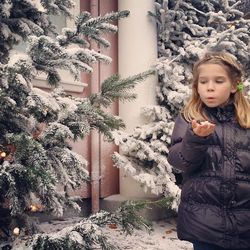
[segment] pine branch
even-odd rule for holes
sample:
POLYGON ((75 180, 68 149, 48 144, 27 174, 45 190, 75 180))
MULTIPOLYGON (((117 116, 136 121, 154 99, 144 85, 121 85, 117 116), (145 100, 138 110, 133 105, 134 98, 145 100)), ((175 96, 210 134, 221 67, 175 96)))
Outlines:
POLYGON ((145 209, 149 208, 149 204, 153 204, 151 202, 147 201, 126 201, 117 210, 112 217, 112 221, 110 222, 120 224, 124 232, 128 234, 132 234, 134 230, 134 229, 141 230, 145 229, 149 232, 153 231, 152 230, 152 224, 138 213, 144 209, 145 209))
POLYGON ((72 0, 55 1, 41 0, 41 3, 48 12, 48 14, 55 15, 60 15, 60 14, 68 17, 72 17, 72 15, 70 12, 71 9, 75 6, 75 2, 72 0))
POLYGON ((113 102, 119 99, 121 101, 128 101, 132 100, 136 98, 136 95, 132 91, 138 83, 144 80, 151 75, 152 75, 156 72, 153 70, 149 70, 144 72, 121 80, 119 75, 114 75, 106 79, 102 84, 101 88, 101 92, 97 94, 93 94, 89 97, 92 104, 94 105, 106 107, 110 106, 113 102))
POLYGON ((109 23, 109 22, 129 16, 129 11, 121 11, 109 13, 103 16, 93 17, 88 13, 84 12, 76 19, 76 29, 70 29, 68 28, 63 30, 64 34, 57 37, 57 42, 46 36, 34 37, 31 36, 29 40, 29 48, 28 52, 33 62, 33 66, 39 71, 46 73, 48 82, 51 86, 57 87, 61 79, 57 69, 67 70, 78 80, 80 71, 91 73, 93 69, 92 70, 91 64, 100 61, 98 62, 110 63, 111 59, 108 57, 94 51, 86 48, 89 44, 89 38, 105 47, 110 47, 110 43, 105 38, 101 37, 104 33, 111 32, 116 32, 117 30, 116 26, 109 23), (74 49, 66 47, 71 44, 77 44, 81 46, 85 45, 85 48, 78 47, 74 49))
POLYGON ((89 40, 95 41, 96 43, 105 47, 109 47, 110 43, 105 39, 100 37, 103 33, 112 32, 112 33, 117 32, 117 27, 109 23, 115 21, 116 21, 129 15, 129 11, 123 11, 113 12, 103 15, 105 16, 91 17, 91 13, 84 11, 75 19, 76 29, 71 32, 64 32, 64 36, 58 36, 57 38, 61 46, 66 46, 72 43, 80 44, 84 45, 88 47, 89 45, 89 40))
POLYGON ((152 224, 141 216, 138 213, 144 209, 149 209, 153 205, 164 207, 170 207, 170 200, 165 199, 154 201, 126 201, 113 213, 102 211, 84 219, 75 225, 64 229, 56 233, 46 234, 38 234, 33 236, 33 240, 27 241, 26 244, 27 249, 39 250, 54 249, 64 249, 68 250, 75 249, 93 249, 99 246, 101 249, 110 250, 120 249, 118 244, 114 245, 110 243, 109 238, 102 233, 102 227, 112 224, 121 226, 121 229, 128 234, 132 234, 136 228, 136 230, 147 230, 149 234, 153 229, 152 224))
POLYGON ((171 208, 172 203, 173 201, 173 197, 165 197, 161 199, 156 201, 152 202, 153 204, 162 208, 171 208))
POLYGON ((112 141, 112 131, 123 128, 125 128, 125 125, 122 119, 113 115, 109 114, 108 113, 103 111, 100 109, 96 112, 103 118, 100 120, 96 120, 95 122, 91 123, 91 127, 93 128, 97 128, 99 131, 99 132, 103 133, 106 138, 111 141, 112 141))

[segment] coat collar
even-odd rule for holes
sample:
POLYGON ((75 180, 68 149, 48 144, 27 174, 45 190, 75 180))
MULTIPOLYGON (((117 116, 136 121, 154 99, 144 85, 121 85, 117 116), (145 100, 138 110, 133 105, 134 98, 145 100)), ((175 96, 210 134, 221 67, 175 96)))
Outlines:
POLYGON ((225 106, 221 107, 216 107, 212 108, 205 106, 205 110, 214 117, 220 122, 224 122, 231 121, 235 118, 235 107, 233 102, 231 99, 225 106))

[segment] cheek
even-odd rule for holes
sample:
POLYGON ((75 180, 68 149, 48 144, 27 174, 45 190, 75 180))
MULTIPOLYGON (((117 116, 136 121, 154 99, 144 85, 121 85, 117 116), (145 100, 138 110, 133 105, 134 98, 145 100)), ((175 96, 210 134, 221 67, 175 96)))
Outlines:
POLYGON ((200 87, 201 86, 197 85, 197 92, 199 95, 200 91, 200 87))
POLYGON ((198 95, 201 95, 203 91, 201 87, 199 86, 198 85, 197 90, 198 95))

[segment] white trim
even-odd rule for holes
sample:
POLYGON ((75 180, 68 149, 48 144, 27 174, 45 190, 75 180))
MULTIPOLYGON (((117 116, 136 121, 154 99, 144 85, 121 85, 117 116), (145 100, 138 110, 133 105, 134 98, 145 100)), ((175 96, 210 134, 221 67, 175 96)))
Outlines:
MULTIPOLYGON (((78 81, 67 81, 61 80, 60 83, 64 89, 66 91, 79 93, 83 92, 84 88, 84 87, 88 86, 88 84, 78 81)), ((33 81, 33 85, 36 87, 49 89, 53 89, 52 88, 48 83, 45 77, 41 76, 37 76, 33 81)))

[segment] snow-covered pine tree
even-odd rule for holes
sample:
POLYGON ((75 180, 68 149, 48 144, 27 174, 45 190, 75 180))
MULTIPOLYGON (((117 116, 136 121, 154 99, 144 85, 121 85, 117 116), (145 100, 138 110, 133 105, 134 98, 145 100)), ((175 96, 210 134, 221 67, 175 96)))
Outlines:
MULTIPOLYGON (((158 59, 156 64, 156 68, 159 78, 159 83, 157 87, 157 92, 158 106, 144 107, 143 115, 150 118, 148 124, 136 128, 133 133, 128 135, 120 131, 115 133, 114 136, 116 143, 120 145, 122 154, 114 153, 113 158, 115 163, 119 168, 123 168, 126 172, 152 192, 157 194, 162 193, 166 196, 174 198, 172 208, 176 210, 180 191, 175 182, 180 175, 174 173, 166 158, 174 120, 190 94, 189 84, 191 75, 192 66, 197 59, 208 50, 224 50, 233 54, 244 65, 246 73, 245 85, 249 87, 250 81, 250 66, 249 62, 250 58, 250 21, 243 17, 246 15, 241 11, 248 11, 241 6, 241 1, 227 0, 214 1, 214 0, 201 1, 193 0, 184 1, 180 0, 155 0, 156 13, 149 13, 157 23, 158 31, 158 59)), ((249 1, 243 1, 244 6, 249 6, 249 1)))
MULTIPOLYGON (((36 234, 25 242, 18 243, 13 247, 17 246, 19 250, 40 250, 57 249, 72 250, 70 249, 79 250, 84 249, 89 250, 96 249, 113 250, 117 249, 121 250, 119 242, 115 244, 113 243, 108 235, 103 232, 104 227, 107 226, 113 229, 119 227, 125 234, 132 234, 136 228, 140 230, 145 229, 150 233, 152 230, 152 225, 137 212, 150 206, 151 201, 127 201, 119 207, 115 212, 110 213, 106 211, 101 211, 87 218, 82 219, 79 223, 76 223, 71 226, 68 226, 59 231, 55 230, 51 233, 36 234)), ((158 205, 163 205, 159 203, 166 202, 163 200, 158 203, 158 205)))
POLYGON ((249 19, 250 17, 250 1, 248 0, 241 0, 239 5, 238 5, 237 9, 243 12, 244 14, 244 18, 249 19))
POLYGON ((92 69, 91 65, 96 62, 110 63, 111 58, 91 49, 89 41, 96 42, 99 46, 110 47, 109 42, 101 36, 108 32, 116 32, 117 28, 112 22, 129 15, 128 11, 107 14, 103 16, 93 17, 87 12, 81 13, 75 20, 75 28, 64 28, 61 35, 57 34, 50 20, 50 15, 64 15, 71 18, 70 10, 74 4, 74 0, 52 1, 42 0, 38 1, 24 0, 2 0, 0 4, 0 135, 0 232, 1 241, 6 240, 13 235, 12 229, 16 227, 15 233, 33 233, 35 229, 29 218, 34 208, 34 199, 39 201, 39 209, 62 216, 65 206, 71 206, 79 210, 77 203, 71 199, 68 193, 69 188, 75 188, 83 182, 90 179, 86 167, 87 163, 85 159, 72 151, 68 141, 84 137, 92 129, 97 129, 107 137, 111 139, 111 130, 125 126, 120 118, 107 113, 101 107, 107 107, 120 96, 123 100, 136 98, 132 91, 136 83, 153 73, 153 70, 125 79, 121 79, 117 76, 112 76, 103 83, 100 93, 94 94, 87 98, 77 98, 67 94, 60 87, 60 69, 68 70, 77 80, 80 71, 91 73, 92 69), (48 83, 54 88, 50 93, 34 87, 31 80, 41 73, 46 74, 48 83), (16 50, 16 46, 21 43, 27 48, 21 53, 16 50), (58 184, 63 188, 60 192, 57 188, 58 184))

